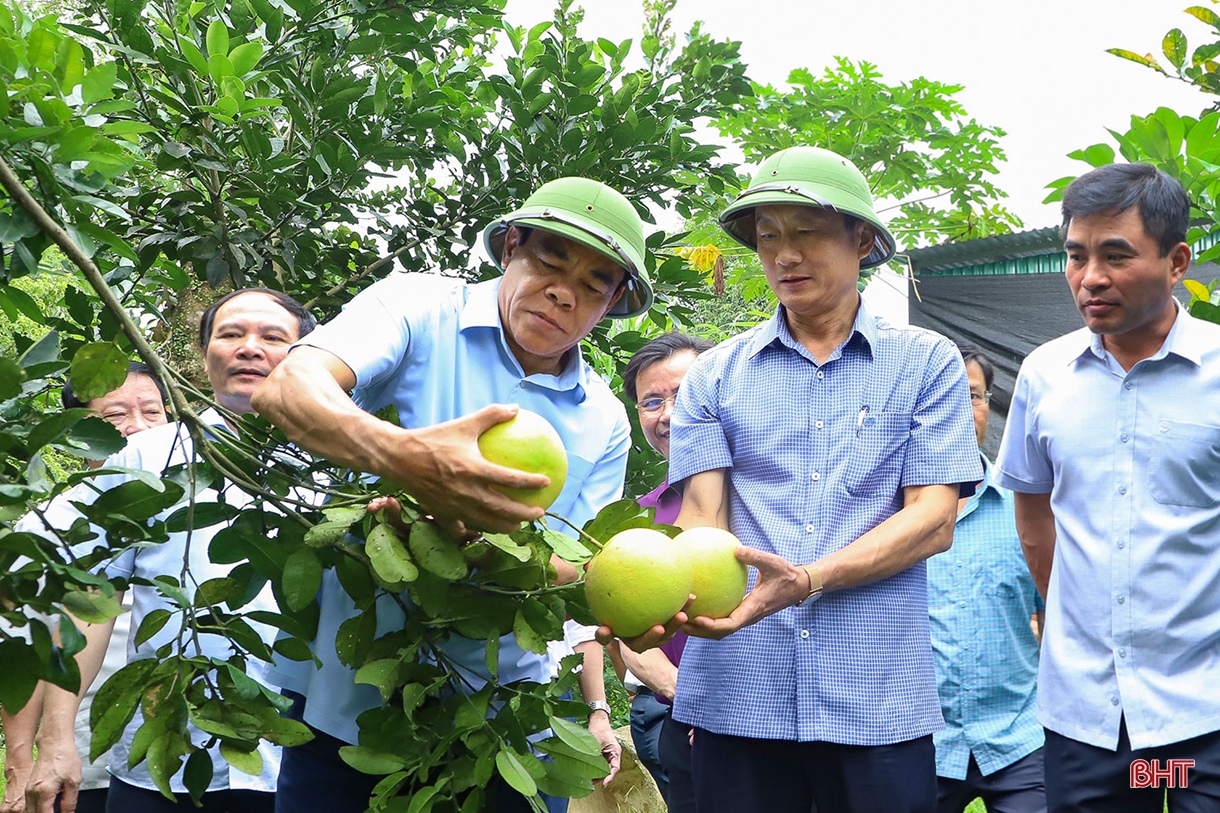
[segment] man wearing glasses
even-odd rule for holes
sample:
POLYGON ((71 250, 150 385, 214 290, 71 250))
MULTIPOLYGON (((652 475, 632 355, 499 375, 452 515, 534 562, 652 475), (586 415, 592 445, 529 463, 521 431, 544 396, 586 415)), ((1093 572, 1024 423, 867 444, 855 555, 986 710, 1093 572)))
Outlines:
MULTIPOLYGON (((960 813, 977 797, 982 797, 988 810, 1010 813, 1046 813, 1046 802, 1043 778, 1043 731, 1036 718, 1038 642, 1030 623, 1032 615, 1044 617, 1044 606, 1027 567, 1017 533, 1012 492, 997 485, 991 461, 980 454, 985 474, 972 497, 959 499, 952 549, 927 561, 929 614, 938 688, 946 729, 935 734, 939 813, 960 813)), ((990 361, 973 347, 958 345, 967 370, 976 434, 981 448, 988 426, 994 369, 990 361)))

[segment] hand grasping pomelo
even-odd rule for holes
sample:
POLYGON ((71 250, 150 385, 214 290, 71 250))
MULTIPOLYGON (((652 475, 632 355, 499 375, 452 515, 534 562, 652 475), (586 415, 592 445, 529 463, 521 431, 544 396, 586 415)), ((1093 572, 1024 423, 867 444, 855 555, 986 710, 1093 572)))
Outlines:
POLYGON ((739 606, 746 593, 748 568, 736 558, 736 551, 742 544, 736 536, 725 530, 713 527, 697 527, 683 531, 673 541, 686 551, 693 567, 693 585, 691 592, 696 596, 687 611, 689 617, 705 616, 716 619, 727 617, 739 606))
POLYGON ((619 637, 630 638, 641 634, 654 626, 669 621, 687 603, 693 583, 693 567, 683 548, 661 532, 645 528, 623 530, 611 538, 587 565, 585 591, 590 609, 599 622, 608 627, 619 637))
POLYGON ((516 417, 485 430, 478 438, 478 446, 484 458, 493 463, 525 472, 543 474, 550 478, 550 486, 538 489, 497 488, 503 493, 518 502, 547 509, 557 499, 565 484, 567 472, 567 455, 559 434, 547 420, 537 413, 520 408, 516 417))

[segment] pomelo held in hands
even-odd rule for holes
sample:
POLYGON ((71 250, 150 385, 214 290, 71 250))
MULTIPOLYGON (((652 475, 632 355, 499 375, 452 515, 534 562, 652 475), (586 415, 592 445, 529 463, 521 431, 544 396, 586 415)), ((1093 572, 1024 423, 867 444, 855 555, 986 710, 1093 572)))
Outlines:
POLYGON ((499 488, 501 492, 518 502, 547 509, 557 499, 565 484, 567 472, 567 454, 559 434, 547 420, 537 413, 520 408, 515 417, 488 429, 479 436, 478 445, 481 453, 489 462, 526 472, 543 474, 550 478, 550 486, 538 489, 499 488))
POLYGON ((657 625, 668 621, 687 603, 694 580, 692 564, 684 548, 661 532, 645 528, 633 528, 614 535, 587 565, 585 584, 587 602, 595 617, 620 637, 634 637, 657 625))
POLYGON ((698 527, 683 531, 673 541, 686 551, 693 567, 693 586, 691 591, 696 597, 687 611, 688 617, 705 616, 716 619, 727 617, 738 607, 746 594, 748 571, 747 566, 736 558, 736 551, 742 544, 736 536, 725 530, 713 527, 698 527))

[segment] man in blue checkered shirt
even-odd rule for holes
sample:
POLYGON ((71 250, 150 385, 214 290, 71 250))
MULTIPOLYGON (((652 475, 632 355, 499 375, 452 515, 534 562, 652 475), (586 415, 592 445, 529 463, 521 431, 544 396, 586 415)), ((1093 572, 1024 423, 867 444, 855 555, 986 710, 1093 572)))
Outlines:
POLYGON ((849 161, 827 150, 797 146, 772 155, 719 221, 731 236, 757 251, 780 307, 773 319, 701 355, 682 386, 672 420, 670 482, 684 484, 684 504, 677 525, 727 527, 745 543, 738 557, 751 566, 752 591, 728 619, 678 617, 630 642, 633 648, 654 644, 678 626, 693 636, 683 654, 673 718, 695 727, 692 763, 699 813, 808 813, 814 803, 825 813, 935 811, 936 786, 932 732, 942 727, 929 642, 924 559, 950 546, 960 484, 981 480, 964 367, 952 343, 921 329, 896 328, 866 312, 857 290, 859 270, 886 262, 894 253, 894 240, 875 214, 867 181, 849 161))
MULTIPOLYGON (((1030 624, 1032 615, 1044 616, 1044 607, 1024 558, 1017 533, 1013 492, 999 487, 991 463, 983 457, 984 477, 971 497, 960 499, 952 549, 927 561, 931 633, 939 692, 946 728, 935 735, 939 813, 961 813, 974 798, 982 797, 990 813, 1044 813, 1047 809, 1043 775, 1043 731, 1035 716, 1039 643, 1030 624)), ((993 365, 972 346, 959 345, 968 376, 970 397, 978 442, 981 447, 989 425, 993 365)))

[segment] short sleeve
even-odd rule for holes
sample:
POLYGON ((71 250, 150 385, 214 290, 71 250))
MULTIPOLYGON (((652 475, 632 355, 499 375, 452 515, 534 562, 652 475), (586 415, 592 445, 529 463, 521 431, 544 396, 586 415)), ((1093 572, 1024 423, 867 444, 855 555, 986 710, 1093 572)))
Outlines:
POLYGON ((708 352, 700 356, 688 372, 679 390, 671 418, 669 483, 675 484, 696 474, 717 469, 732 468, 732 455, 720 415, 718 399, 718 384, 722 373, 717 364, 718 354, 708 352))
POLYGON ((969 386, 965 368, 960 357, 946 340, 938 340, 929 357, 923 384, 915 402, 901 483, 902 487, 930 485, 955 485, 979 482, 983 476, 969 396, 969 386))
POLYGON ((1041 494, 1051 493, 1053 485, 1053 469, 1038 436, 1036 406, 1032 376, 1027 359, 1019 372, 996 464, 997 478, 1001 485, 1015 492, 1041 494))

